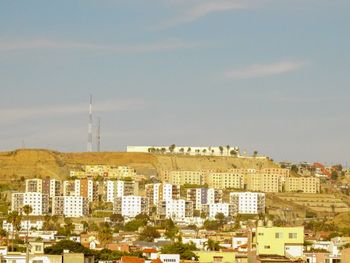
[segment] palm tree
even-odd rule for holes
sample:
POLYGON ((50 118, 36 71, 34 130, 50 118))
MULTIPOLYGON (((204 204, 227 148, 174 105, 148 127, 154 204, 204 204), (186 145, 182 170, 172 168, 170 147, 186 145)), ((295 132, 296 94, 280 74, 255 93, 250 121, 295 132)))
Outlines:
POLYGON ((190 154, 191 150, 190 146, 189 148, 188 146, 187 153, 190 154))
POLYGON ((208 241, 206 243, 207 250, 212 251, 219 251, 220 249, 220 247, 219 242, 215 241, 211 239, 208 239, 208 241))
POLYGON ((26 238, 25 242, 26 248, 26 262, 29 262, 29 246, 28 242, 29 228, 29 214, 31 214, 33 210, 33 209, 30 205, 26 205, 24 206, 23 206, 22 210, 26 216, 27 227, 26 228, 26 238))
POLYGON ((229 156, 230 146, 231 145, 227 145, 226 147, 227 151, 227 156, 229 156))
POLYGON ((15 230, 16 230, 20 229, 22 216, 17 212, 19 211, 13 211, 7 215, 7 221, 11 223, 12 225, 12 234, 11 236, 12 240, 11 251, 15 250, 14 249, 14 244, 15 230))
POLYGON ((256 149, 253 153, 253 157, 257 157, 258 153, 258 151, 256 149))
POLYGON ((223 154, 223 148, 224 150, 223 146, 219 146, 219 149, 222 156, 223 154))

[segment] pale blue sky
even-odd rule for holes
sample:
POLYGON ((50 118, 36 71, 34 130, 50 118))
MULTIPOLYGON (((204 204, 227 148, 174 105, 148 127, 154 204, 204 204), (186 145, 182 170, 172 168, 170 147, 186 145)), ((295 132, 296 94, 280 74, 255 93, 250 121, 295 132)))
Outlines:
POLYGON ((86 150, 88 95, 93 93, 95 105, 95 117, 100 115, 102 123, 102 150, 125 150, 126 145, 192 145, 197 146, 236 145, 251 152, 255 149, 278 160, 337 162, 345 164, 350 161, 349 119, 350 75, 350 1, 345 0, 91 0, 29 1, 3 0, 0 4, 0 150, 18 149, 23 141, 27 147, 51 148, 63 151, 82 151, 86 150))

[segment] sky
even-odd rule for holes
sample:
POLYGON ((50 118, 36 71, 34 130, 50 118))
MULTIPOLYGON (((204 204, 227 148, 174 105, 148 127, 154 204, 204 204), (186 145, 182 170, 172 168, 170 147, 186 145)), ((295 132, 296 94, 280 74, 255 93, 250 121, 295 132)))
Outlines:
POLYGON ((96 130, 97 117, 101 118, 101 147, 103 151, 124 151, 127 145, 167 145, 202 146, 231 145, 251 153, 255 150, 276 160, 304 161, 348 164, 350 160, 350 102, 350 15, 350 1, 346 0, 64 0, 57 1, 37 0, 27 1, 1 0, 0 8, 0 151, 22 148, 48 148, 66 152, 86 151, 88 120, 89 94, 93 94, 94 126, 96 130))

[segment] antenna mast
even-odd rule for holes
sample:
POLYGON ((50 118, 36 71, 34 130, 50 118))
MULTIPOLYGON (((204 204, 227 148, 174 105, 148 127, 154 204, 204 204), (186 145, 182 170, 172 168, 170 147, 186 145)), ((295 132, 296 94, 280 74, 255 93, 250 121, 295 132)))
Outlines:
POLYGON ((88 133, 88 137, 87 148, 87 152, 92 152, 92 96, 90 93, 90 99, 89 112, 89 116, 88 133))

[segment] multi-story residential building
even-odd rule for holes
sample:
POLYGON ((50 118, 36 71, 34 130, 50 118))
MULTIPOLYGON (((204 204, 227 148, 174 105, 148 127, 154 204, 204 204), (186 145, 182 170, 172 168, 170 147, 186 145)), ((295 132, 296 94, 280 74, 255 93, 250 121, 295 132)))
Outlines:
POLYGON ((167 183, 156 183, 154 184, 149 184, 145 185, 145 188, 146 196, 148 199, 150 208, 158 205, 160 201, 165 201, 175 199, 179 199, 180 197, 180 186, 167 183))
POLYGON ((50 179, 49 193, 49 197, 51 198, 57 196, 61 196, 62 194, 62 181, 54 179, 50 179))
POLYGON ((304 227, 282 227, 262 226, 260 222, 260 226, 257 227, 256 234, 256 239, 257 255, 270 255, 287 256, 298 257, 303 255, 304 231, 304 227))
POLYGON ((314 177, 287 177, 285 181, 285 191, 288 192, 294 192, 313 193, 319 193, 320 191, 320 178, 314 177))
POLYGON ((180 185, 188 184, 193 185, 203 185, 205 182, 205 173, 202 171, 170 171, 169 176, 169 181, 171 184, 180 185))
POLYGON ((25 192, 38 192, 43 193, 43 180, 38 178, 33 178, 35 179, 26 179, 25 182, 25 192))
POLYGON ((222 201, 222 190, 218 189, 208 188, 189 188, 191 189, 187 189, 187 200, 192 201, 195 210, 200 210, 202 209, 202 205, 207 204, 221 203, 222 201))
POLYGON ((23 206, 27 205, 31 206, 33 212, 29 215, 42 215, 47 213, 49 208, 49 199, 48 195, 43 194, 39 192, 26 192, 24 193, 13 193, 12 196, 11 210, 14 211, 18 211, 20 212, 23 207, 23 206))
POLYGON ((162 218, 170 218, 174 220, 184 220, 186 216, 187 217, 192 217, 193 215, 193 204, 191 201, 187 201, 182 199, 173 200, 175 199, 169 199, 171 200, 160 201, 158 205, 158 215, 162 218))
POLYGON ((246 174, 245 177, 245 182, 247 190, 252 191, 257 191, 271 193, 281 192, 282 190, 285 177, 277 174, 258 173, 254 173, 252 174, 246 174))
POLYGON ((244 187, 244 174, 240 172, 211 172, 213 173, 208 173, 206 180, 207 183, 209 187, 211 187, 219 189, 225 189, 229 188, 236 189, 243 189, 244 187))
POLYGON ((283 177, 289 177, 290 175, 290 170, 285 168, 264 168, 260 170, 259 173, 266 174, 270 174, 279 175, 283 177))
POLYGON ((63 181, 63 196, 74 196, 75 194, 75 181, 73 180, 69 180, 71 181, 63 181))
POLYGON ((88 202, 96 201, 98 198, 98 183, 92 179, 90 178, 85 178, 81 179, 76 179, 72 181, 64 181, 63 184, 63 195, 66 196, 81 196, 86 198, 90 201, 88 202))
POLYGON ((118 181, 112 180, 108 180, 106 181, 105 182, 105 200, 108 202, 114 202, 115 198, 124 196, 133 195, 138 195, 138 182, 117 180, 118 181))
POLYGON ((257 214, 264 213, 265 211, 265 193, 247 192, 234 192, 230 193, 230 203, 234 205, 234 209, 235 213, 244 214, 257 214))
POLYGON ((55 215, 63 215, 66 217, 80 217, 87 216, 89 213, 88 199, 84 197, 80 196, 57 196, 52 198, 52 214, 55 215))
POLYGON ((205 212, 210 219, 215 219, 215 216, 219 213, 223 213, 225 217, 233 216, 234 214, 234 205, 227 203, 213 203, 215 204, 210 204, 202 205, 202 209, 204 213, 205 212))
POLYGON ((113 212, 116 214, 120 214, 123 216, 127 217, 132 218, 141 213, 149 214, 148 213, 148 202, 147 198, 140 196, 131 195, 127 196, 118 197, 114 200, 113 207, 113 212))

